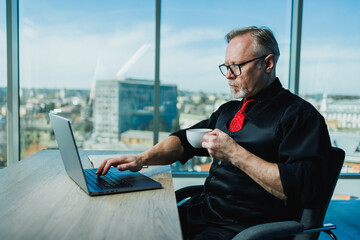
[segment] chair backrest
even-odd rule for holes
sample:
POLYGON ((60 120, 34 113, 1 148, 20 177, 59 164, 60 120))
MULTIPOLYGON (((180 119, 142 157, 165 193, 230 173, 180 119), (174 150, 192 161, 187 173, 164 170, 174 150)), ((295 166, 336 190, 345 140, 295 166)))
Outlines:
MULTIPOLYGON (((329 174, 329 178, 325 187, 325 191, 320 200, 319 198, 319 203, 317 207, 313 209, 304 209, 300 222, 303 224, 305 229, 310 228, 321 227, 323 224, 327 209, 331 199, 339 176, 345 157, 345 153, 342 149, 338 148, 332 147, 330 153, 330 162, 331 166, 329 168, 330 173, 329 174)), ((311 233, 301 234, 294 237, 294 240, 314 240, 318 239, 320 233, 318 232, 311 233)))

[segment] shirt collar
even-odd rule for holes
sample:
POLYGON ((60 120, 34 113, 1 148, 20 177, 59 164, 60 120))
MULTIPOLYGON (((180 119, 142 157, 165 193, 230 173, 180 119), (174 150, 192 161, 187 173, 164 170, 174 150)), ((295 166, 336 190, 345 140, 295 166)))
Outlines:
POLYGON ((253 98, 256 102, 260 101, 265 100, 268 98, 270 98, 277 94, 282 89, 282 85, 279 79, 276 77, 275 79, 269 86, 262 90, 253 97, 253 98))

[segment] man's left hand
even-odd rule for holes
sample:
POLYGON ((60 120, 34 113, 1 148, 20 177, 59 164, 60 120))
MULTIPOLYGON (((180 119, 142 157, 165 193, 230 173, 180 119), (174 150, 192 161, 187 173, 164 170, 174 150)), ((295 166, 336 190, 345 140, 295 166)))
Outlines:
POLYGON ((202 141, 202 147, 207 149, 211 157, 216 159, 222 161, 232 162, 232 158, 237 149, 242 149, 242 147, 235 142, 229 135, 218 129, 216 129, 211 132, 204 135, 202 141))

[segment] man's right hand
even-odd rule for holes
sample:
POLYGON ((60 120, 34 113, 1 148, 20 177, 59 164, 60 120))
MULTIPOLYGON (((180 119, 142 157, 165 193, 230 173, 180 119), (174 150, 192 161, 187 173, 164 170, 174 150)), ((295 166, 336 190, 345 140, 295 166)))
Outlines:
POLYGON ((119 171, 122 171, 129 170, 133 172, 136 172, 141 170, 144 164, 139 155, 119 155, 114 157, 106 159, 103 162, 99 167, 96 173, 98 175, 96 176, 106 175, 111 166, 117 167, 119 171))

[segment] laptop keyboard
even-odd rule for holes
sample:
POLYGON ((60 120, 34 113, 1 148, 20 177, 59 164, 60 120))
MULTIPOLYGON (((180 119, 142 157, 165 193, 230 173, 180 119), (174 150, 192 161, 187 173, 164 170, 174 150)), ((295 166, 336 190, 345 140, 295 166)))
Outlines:
POLYGON ((97 177, 96 173, 97 169, 86 169, 88 170, 84 171, 87 182, 91 187, 98 190, 99 189, 109 189, 125 187, 130 187, 133 185, 132 184, 116 175, 110 171, 105 175, 100 177, 97 177))

